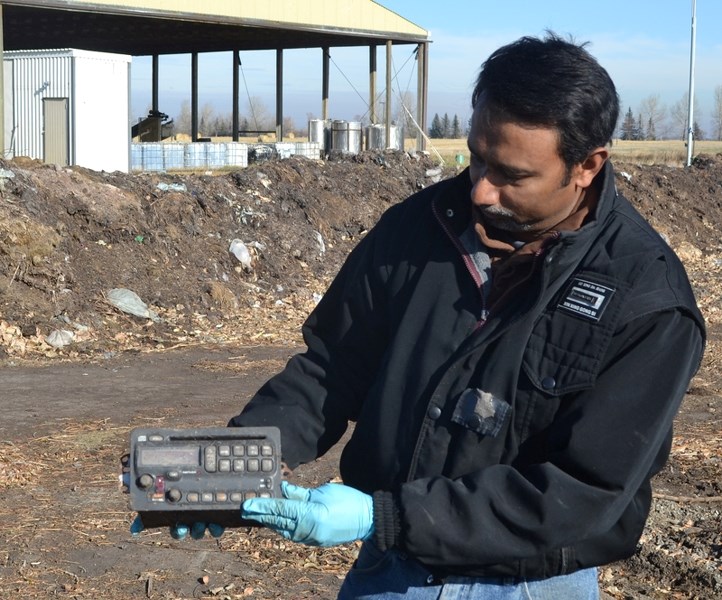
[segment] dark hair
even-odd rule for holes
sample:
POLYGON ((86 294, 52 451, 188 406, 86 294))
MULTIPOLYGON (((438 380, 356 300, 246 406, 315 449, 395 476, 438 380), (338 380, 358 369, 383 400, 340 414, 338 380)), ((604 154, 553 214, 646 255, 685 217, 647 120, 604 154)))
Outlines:
POLYGON ((559 131, 560 145, 559 152, 568 170, 585 159, 593 148, 604 146, 611 142, 619 112, 619 99, 614 84, 607 72, 585 48, 586 44, 578 44, 565 40, 550 31, 545 38, 524 37, 495 51, 483 64, 472 95, 472 107, 482 98, 489 117, 528 125, 554 127, 559 131))

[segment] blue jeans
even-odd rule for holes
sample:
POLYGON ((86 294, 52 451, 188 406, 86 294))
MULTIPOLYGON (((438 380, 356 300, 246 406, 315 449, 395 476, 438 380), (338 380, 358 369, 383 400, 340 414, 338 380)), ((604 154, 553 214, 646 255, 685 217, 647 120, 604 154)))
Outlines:
POLYGON ((599 600, 599 592, 596 568, 585 569, 572 574, 545 579, 528 581, 504 578, 448 577, 440 582, 419 562, 396 550, 381 552, 373 543, 367 542, 362 546, 358 559, 346 577, 339 592, 338 600, 540 600, 599 600))

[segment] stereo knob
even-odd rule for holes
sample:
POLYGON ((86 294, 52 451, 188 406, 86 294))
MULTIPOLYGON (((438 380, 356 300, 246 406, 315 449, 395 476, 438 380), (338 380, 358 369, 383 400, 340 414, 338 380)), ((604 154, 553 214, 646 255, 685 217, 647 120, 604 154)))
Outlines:
POLYGON ((152 475, 146 473, 141 475, 138 479, 137 482, 139 486, 144 489, 148 489, 153 486, 154 479, 152 475))
POLYGON ((167 497, 170 502, 175 502, 173 503, 180 501, 182 497, 182 494, 180 490, 175 488, 171 488, 167 493, 167 497))

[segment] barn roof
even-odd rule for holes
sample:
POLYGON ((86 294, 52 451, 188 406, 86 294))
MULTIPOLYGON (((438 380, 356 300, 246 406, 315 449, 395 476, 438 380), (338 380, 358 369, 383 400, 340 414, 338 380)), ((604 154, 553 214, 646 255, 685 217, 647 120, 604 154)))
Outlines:
POLYGON ((134 55, 171 54, 194 52, 373 45, 386 43, 388 39, 396 44, 428 42, 430 33, 373 0, 247 0, 240 1, 214 0, 11 0, 3 2, 4 50, 63 48, 69 47, 134 55))

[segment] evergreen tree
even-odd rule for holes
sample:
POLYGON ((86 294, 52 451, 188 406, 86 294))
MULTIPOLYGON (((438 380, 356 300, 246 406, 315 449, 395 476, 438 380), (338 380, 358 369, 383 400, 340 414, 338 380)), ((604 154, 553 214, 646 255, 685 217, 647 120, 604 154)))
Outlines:
POLYGON ((438 139, 443 137, 442 122, 437 112, 433 117, 429 133, 429 137, 438 139))
POLYGON ((443 132, 441 137, 445 138, 449 138, 451 134, 451 127, 449 118, 448 113, 445 113, 442 122, 442 132, 443 132))
POLYGON ((631 107, 629 107, 621 126, 620 138, 623 140, 631 140, 635 139, 636 131, 636 123, 632 111, 631 107))
POLYGON ((635 137, 632 139, 639 140, 643 140, 645 139, 645 135, 644 128, 642 122, 641 114, 638 116, 635 134, 635 137))
POLYGON ((458 115, 455 114, 453 119, 452 126, 451 137, 454 139, 458 139, 462 137, 462 133, 459 120, 458 115))

